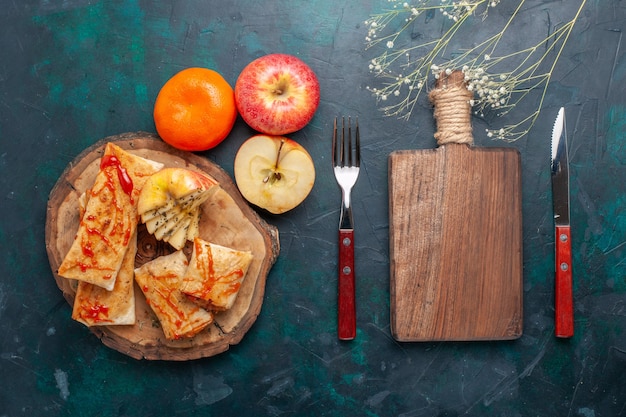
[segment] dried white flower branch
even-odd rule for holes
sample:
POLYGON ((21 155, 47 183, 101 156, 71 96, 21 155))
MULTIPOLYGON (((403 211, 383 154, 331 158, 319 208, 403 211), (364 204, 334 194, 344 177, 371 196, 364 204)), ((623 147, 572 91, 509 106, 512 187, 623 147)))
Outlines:
POLYGON ((367 27, 366 49, 384 45, 383 51, 370 61, 369 68, 376 78, 382 79, 382 87, 368 87, 382 106, 385 115, 408 119, 423 92, 428 88, 430 77, 436 78, 442 71, 463 70, 469 89, 475 93, 471 103, 477 115, 484 116, 488 111, 500 116, 507 114, 533 90, 541 91, 537 109, 515 124, 496 129, 487 129, 488 136, 506 141, 514 141, 526 135, 538 118, 553 72, 586 1, 581 0, 574 17, 569 21, 558 27, 548 36, 523 49, 503 55, 498 55, 498 45, 521 12, 526 0, 520 0, 512 14, 499 31, 483 40, 475 39, 475 46, 465 49, 449 51, 459 38, 471 36, 464 30, 470 19, 479 14, 483 20, 487 20, 490 9, 498 6, 501 0, 414 0, 410 2, 398 0, 386 0, 394 6, 381 13, 371 16, 365 23, 367 27), (419 16, 431 21, 438 12, 450 21, 440 38, 422 41, 406 40, 406 36, 419 16))

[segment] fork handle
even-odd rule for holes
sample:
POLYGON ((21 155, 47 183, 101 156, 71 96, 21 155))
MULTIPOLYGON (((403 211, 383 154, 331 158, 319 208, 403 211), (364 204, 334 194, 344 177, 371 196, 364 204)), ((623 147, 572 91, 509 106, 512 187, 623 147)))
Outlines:
POLYGON ((338 283, 338 336, 340 340, 351 340, 355 338, 356 334, 356 317, 355 294, 354 255, 354 231, 350 229, 339 229, 339 260, 338 283))

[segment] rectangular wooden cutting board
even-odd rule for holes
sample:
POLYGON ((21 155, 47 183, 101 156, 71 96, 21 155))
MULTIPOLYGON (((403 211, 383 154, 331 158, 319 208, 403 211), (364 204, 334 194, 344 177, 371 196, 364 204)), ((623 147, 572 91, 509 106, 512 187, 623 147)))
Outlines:
POLYGON ((396 151, 389 156, 390 276, 391 334, 398 341, 458 341, 515 339, 522 335, 522 302, 523 286, 522 253, 521 167, 519 151, 508 148, 478 148, 464 144, 446 144, 435 149, 396 151))

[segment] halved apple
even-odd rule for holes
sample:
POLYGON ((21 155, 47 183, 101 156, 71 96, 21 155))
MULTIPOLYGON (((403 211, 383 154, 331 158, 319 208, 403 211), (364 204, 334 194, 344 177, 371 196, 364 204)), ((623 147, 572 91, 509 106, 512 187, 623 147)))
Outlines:
POLYGON ((315 178, 315 170, 313 161, 309 153, 300 144, 286 137, 266 135, 255 135, 244 142, 236 154, 234 165, 234 174, 236 183, 243 197, 251 203, 274 214, 281 214, 298 206, 309 194, 314 184, 315 178))
POLYGON ((181 249, 188 240, 192 241, 198 234, 198 226, 200 207, 218 188, 218 183, 212 178, 202 173, 182 168, 164 168, 149 177, 142 189, 138 201, 138 212, 149 233, 153 234, 157 239, 167 242, 176 249, 181 249))

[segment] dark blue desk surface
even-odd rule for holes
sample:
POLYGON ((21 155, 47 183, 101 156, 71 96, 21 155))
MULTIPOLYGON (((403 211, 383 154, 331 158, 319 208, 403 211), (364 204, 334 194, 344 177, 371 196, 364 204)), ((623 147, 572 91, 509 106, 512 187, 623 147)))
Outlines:
MULTIPOLYGON (((569 416, 602 417, 626 415, 626 180, 626 127, 624 39, 626 6, 618 0, 589 1, 556 70, 541 117, 530 134, 512 145, 521 151, 523 170, 524 274, 524 335, 510 342, 400 344, 390 338, 387 194, 387 155, 397 149, 434 148, 432 113, 426 104, 407 122, 383 117, 365 87, 373 82, 367 66, 372 54, 364 50, 364 19, 385 5, 385 1, 184 1, 175 2, 62 0, 5 2, 0 13, 0 199, 2 208, 0 242, 0 416, 402 416, 569 416), (155 131, 151 113, 157 90, 174 72, 193 65, 218 69, 233 85, 240 70, 252 59, 270 52, 287 52, 304 58, 318 74, 323 94, 319 111, 309 127, 291 136, 311 151, 319 175, 312 193, 302 206, 282 216, 262 216, 280 229, 282 252, 268 279, 264 306, 256 323, 241 343, 218 357, 182 363, 136 361, 104 347, 86 328, 70 319, 70 309, 53 281, 43 242, 47 195, 67 164, 82 150, 105 136, 131 131, 155 131), (336 340, 336 237, 339 191, 331 172, 329 156, 332 117, 343 114, 360 116, 364 164, 356 189, 358 337, 351 343, 336 340), (560 105, 567 106, 571 161, 576 333, 570 341, 553 337, 553 227, 548 166, 549 133, 554 115, 560 105)), ((232 172, 234 152, 251 131, 239 120, 230 138, 218 148, 201 154, 232 172)), ((546 18, 557 3, 534 1, 529 8, 529 31, 547 31, 546 18)), ((475 141, 481 146, 505 146, 483 137, 484 123, 477 119, 475 141)))

